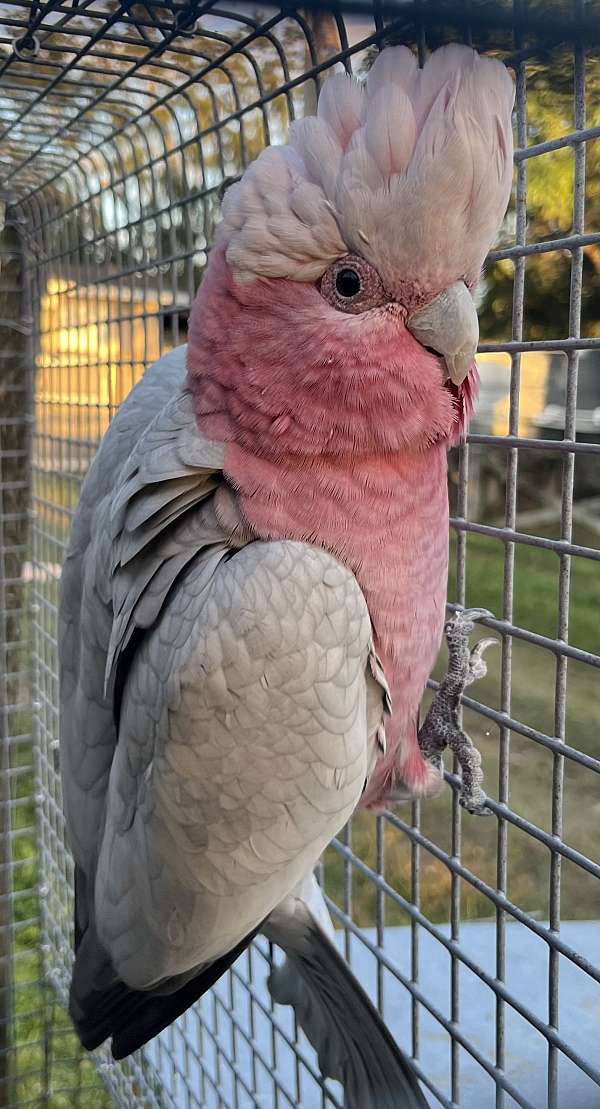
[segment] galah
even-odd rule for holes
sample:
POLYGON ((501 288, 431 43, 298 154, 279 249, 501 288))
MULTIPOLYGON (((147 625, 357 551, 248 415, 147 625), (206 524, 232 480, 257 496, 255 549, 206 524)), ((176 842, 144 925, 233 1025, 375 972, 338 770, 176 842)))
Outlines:
MULTIPOLYGON (((192 311, 188 347, 173 351, 148 370, 113 420, 84 483, 63 573, 60 610, 61 758, 67 828, 75 861, 75 952, 70 1008, 81 1040, 90 1049, 111 1036, 113 1056, 121 1059, 156 1034, 211 986, 260 930, 285 949, 289 961, 271 979, 274 997, 291 1003, 317 1050, 323 1073, 343 1081, 347 1106, 362 1109, 426 1105, 413 1071, 332 943, 328 915, 312 874, 321 853, 360 804, 378 808, 402 794, 424 797, 440 787, 440 749, 446 741, 466 743, 455 716, 461 690, 481 669, 480 655, 466 647, 469 614, 450 626, 456 647, 450 674, 418 739, 418 706, 443 634, 448 554, 447 449, 465 431, 477 385, 475 283, 506 209, 511 185, 513 83, 501 62, 454 44, 434 52, 422 69, 405 46, 381 52, 365 82, 340 74, 325 81, 316 116, 292 124, 288 145, 267 148, 225 194, 222 222, 192 311)), ((480 786, 476 762, 465 757, 474 795, 480 786)))

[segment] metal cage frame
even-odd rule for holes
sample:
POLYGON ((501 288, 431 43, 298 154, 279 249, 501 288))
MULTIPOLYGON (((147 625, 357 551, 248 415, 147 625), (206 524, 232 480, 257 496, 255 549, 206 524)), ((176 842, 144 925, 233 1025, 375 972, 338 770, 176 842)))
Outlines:
POLYGON ((0 730, 0 1104, 54 1109, 116 1105, 174 1109, 340 1105, 339 1089, 321 1080, 316 1062, 292 1023, 267 1000, 262 988, 273 952, 259 940, 203 1002, 132 1060, 115 1065, 103 1049, 84 1059, 63 1010, 69 974, 71 861, 65 846, 58 771, 56 628, 57 582, 77 490, 108 418, 149 361, 184 338, 186 314, 204 265, 224 183, 239 174, 265 143, 282 141, 289 120, 313 108, 318 85, 335 65, 359 70, 370 48, 384 41, 406 41, 423 57, 429 47, 457 38, 498 54, 515 71, 516 189, 501 243, 488 260, 513 268, 510 338, 482 343, 481 351, 511 358, 510 401, 506 434, 473 433, 458 455, 453 529, 456 553, 451 605, 479 602, 469 591, 469 545, 477 535, 501 548, 503 581, 499 609, 486 623, 502 640, 496 696, 463 698, 469 719, 493 729, 498 752, 496 782, 488 782, 495 866, 480 873, 473 851, 479 832, 458 806, 456 768, 446 773, 449 788, 438 827, 419 803, 371 819, 372 853, 359 849, 351 826, 333 845, 323 868, 325 891, 351 960, 359 949, 372 957, 371 991, 383 1014, 396 991, 410 999, 405 1041, 433 1104, 453 1109, 464 1104, 460 1073, 468 1056, 481 1080, 469 1105, 536 1109, 511 1069, 506 1027, 518 1016, 545 1044, 547 1109, 563 1107, 561 1060, 568 1060, 600 1104, 600 1066, 561 1032, 560 967, 571 965, 600 993, 600 968, 561 931, 561 874, 572 867, 590 883, 600 879, 600 857, 570 841, 565 831, 564 790, 578 791, 600 773, 600 753, 580 745, 569 715, 570 667, 597 679, 600 651, 569 641, 572 566, 600 562, 600 544, 579 542, 573 529, 576 468, 580 459, 600 460, 600 442, 582 441, 575 429, 579 352, 600 348, 600 338, 580 334, 585 252, 600 244, 600 229, 586 228, 586 148, 600 137, 600 119, 586 123, 586 60, 600 42, 600 20, 595 4, 577 0, 563 4, 405 1, 285 5, 267 10, 212 0, 4 0, 0 13, 0 115, 4 217, 0 245, 0 730), (564 352, 568 363, 563 436, 554 439, 524 431, 519 416, 522 358, 536 352, 564 352), (532 338, 526 330, 526 267, 547 254, 568 261, 570 272, 568 335, 532 338), (565 150, 572 162, 571 225, 532 240, 528 232, 528 174, 535 161, 565 150), (538 140, 527 131, 527 81, 533 66, 559 58, 572 67, 572 120, 558 137, 538 140), (556 559, 555 635, 522 625, 515 615, 520 552, 531 547, 556 559), (553 458, 561 484, 558 535, 539 534, 518 522, 521 473, 526 458, 553 458), (545 699, 552 702, 543 726, 513 712, 514 651, 526 650, 547 659, 545 699), (508 930, 518 926, 544 948, 544 1000, 520 998, 509 980, 508 930), (469 467, 492 447, 502 460, 504 504, 501 520, 483 521, 469 507, 469 467), (547 900, 541 919, 511 891, 510 837, 522 838, 534 866, 543 868, 547 900), (511 807, 515 753, 543 762, 547 820, 532 817, 525 802, 511 807), (464 938, 463 903, 472 894, 494 920, 494 965, 479 959, 464 938), (485 1048, 465 1029, 464 974, 482 982, 495 1010, 485 1048), (423 944, 433 944, 447 962, 447 995, 441 1004, 423 981, 423 944), (423 1021, 437 1025, 447 1080, 433 1079, 421 1054, 423 1021), (406 922, 407 958, 404 964, 386 947, 388 917, 406 922), (449 926, 432 919, 426 897, 443 887, 449 926), (367 931, 356 921, 356 888, 369 902, 367 931), (389 876, 402 856, 405 885, 389 876))

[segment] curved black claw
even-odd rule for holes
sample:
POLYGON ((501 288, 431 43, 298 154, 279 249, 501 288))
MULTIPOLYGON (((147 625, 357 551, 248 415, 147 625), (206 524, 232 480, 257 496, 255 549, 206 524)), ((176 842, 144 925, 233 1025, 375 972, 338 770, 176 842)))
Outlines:
POLYGON ((487 667, 483 657, 484 651, 498 641, 492 638, 482 639, 470 650, 469 639, 476 620, 493 615, 486 609, 469 609, 457 612, 445 625, 445 635, 448 647, 448 668, 418 734, 419 745, 424 756, 441 772, 443 751, 447 746, 453 751, 461 768, 462 782, 458 801, 470 813, 481 815, 490 813, 486 806, 486 796, 481 786, 483 779, 480 754, 465 731, 459 726, 458 717, 461 697, 466 686, 486 675, 487 667))

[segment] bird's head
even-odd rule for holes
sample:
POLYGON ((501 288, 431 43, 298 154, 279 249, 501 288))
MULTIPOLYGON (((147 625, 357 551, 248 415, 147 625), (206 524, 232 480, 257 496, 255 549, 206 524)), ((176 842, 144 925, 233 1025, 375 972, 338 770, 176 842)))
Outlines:
POLYGON ((464 430, 477 380, 474 357, 479 334, 472 293, 484 260, 504 216, 511 188, 513 83, 503 63, 454 44, 435 51, 421 70, 408 47, 391 47, 380 53, 364 83, 343 74, 330 77, 323 86, 316 115, 292 124, 288 145, 266 148, 225 196, 218 238, 192 314, 188 358, 189 379, 203 430, 214 437, 269 445, 285 436, 287 450, 328 452, 421 449, 438 440, 451 441, 464 430))

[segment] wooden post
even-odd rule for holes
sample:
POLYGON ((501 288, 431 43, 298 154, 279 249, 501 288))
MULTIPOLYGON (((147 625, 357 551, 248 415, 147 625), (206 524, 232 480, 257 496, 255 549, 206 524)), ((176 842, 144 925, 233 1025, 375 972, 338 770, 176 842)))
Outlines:
MULTIPOLYGON (((310 32, 315 49, 317 62, 320 63, 340 52, 340 42, 335 19, 331 12, 310 10, 304 13, 304 17, 310 32)), ((306 85, 304 115, 316 114, 319 84, 319 80, 314 80, 306 85)), ((311 69, 314 63, 312 59, 309 43, 307 41, 306 50, 306 68, 311 69)))
POLYGON ((0 1107, 11 1105, 11 1074, 13 1025, 11 815, 11 734, 15 734, 21 691, 18 676, 27 663, 20 649, 24 592, 21 582, 28 528, 30 395, 27 360, 29 326, 25 317, 22 242, 18 220, 14 213, 0 205, 0 1107))

